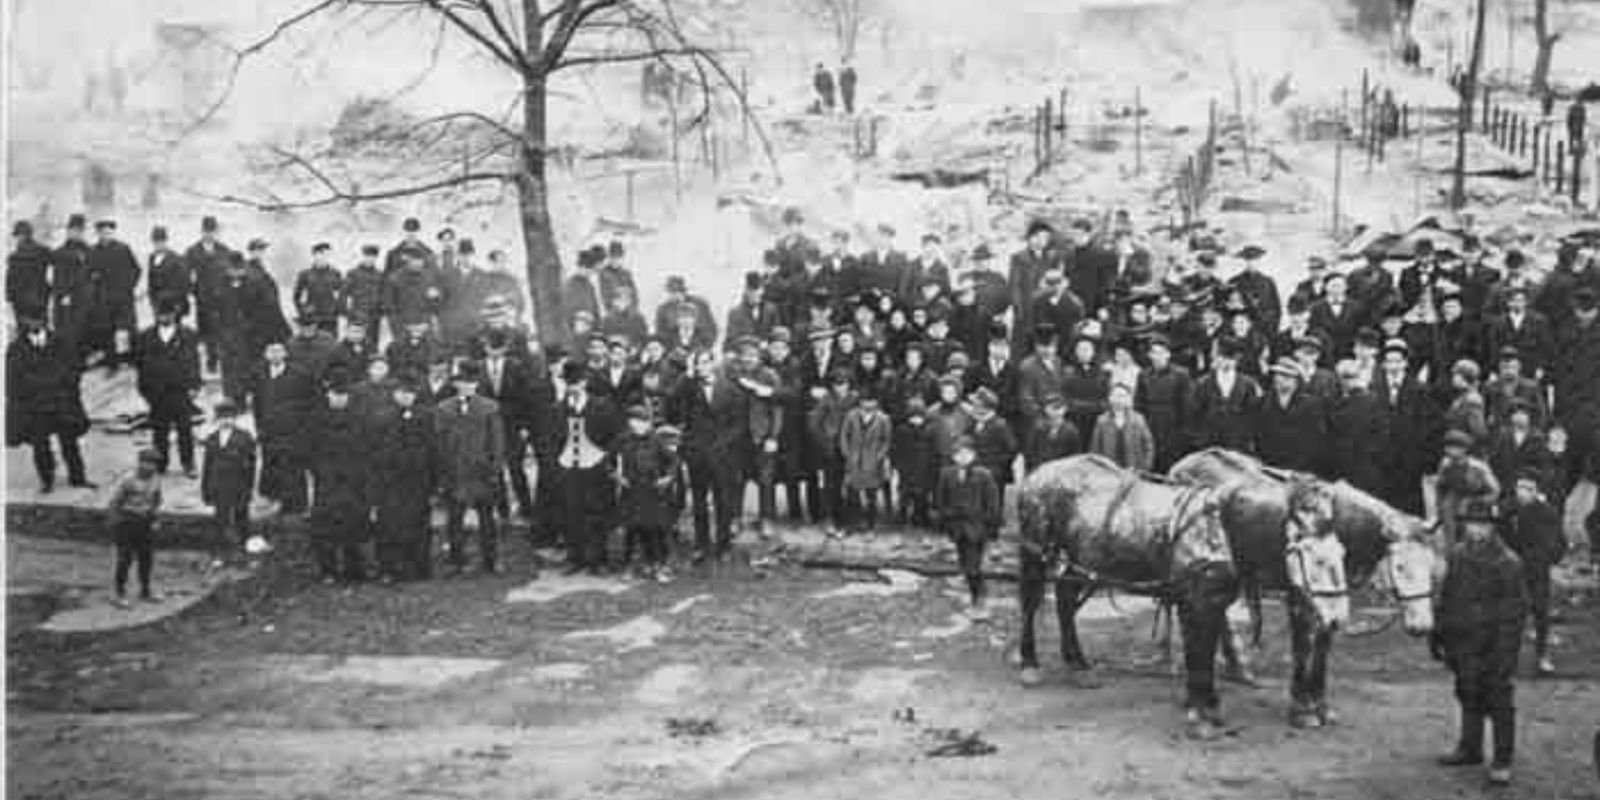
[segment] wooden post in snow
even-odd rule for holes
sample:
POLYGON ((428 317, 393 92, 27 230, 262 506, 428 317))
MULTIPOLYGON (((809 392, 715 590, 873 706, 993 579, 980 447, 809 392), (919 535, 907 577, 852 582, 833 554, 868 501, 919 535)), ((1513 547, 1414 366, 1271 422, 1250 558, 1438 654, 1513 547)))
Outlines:
POLYGON ((1142 92, 1141 87, 1136 86, 1134 102, 1135 136, 1135 175, 1142 175, 1142 92))
POLYGON ((1555 190, 1558 194, 1563 192, 1565 181, 1566 149, 1566 143, 1563 141, 1556 143, 1556 157, 1555 190))
POLYGON ((1336 144, 1332 207, 1332 230, 1336 239, 1339 233, 1340 209, 1342 185, 1343 136, 1336 138, 1336 144))

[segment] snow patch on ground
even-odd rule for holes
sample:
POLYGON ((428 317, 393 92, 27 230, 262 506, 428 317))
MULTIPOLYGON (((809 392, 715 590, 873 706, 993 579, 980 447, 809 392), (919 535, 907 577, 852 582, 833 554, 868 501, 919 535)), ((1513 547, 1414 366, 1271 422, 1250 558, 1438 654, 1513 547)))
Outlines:
POLYGON ((669 608, 667 612, 669 614, 675 615, 683 613, 698 603, 702 601, 713 599, 711 594, 698 594, 680 601, 669 608))
POLYGON ((923 629, 918 633, 919 637, 940 639, 951 638, 966 632, 972 628, 972 622, 965 612, 958 612, 951 615, 949 622, 940 626, 931 626, 923 629))
POLYGON ((849 694, 856 699, 865 702, 897 701, 917 693, 917 683, 935 674, 933 670, 920 669, 912 670, 897 668, 883 667, 865 670, 849 690, 849 694))
POLYGON ((544 683, 561 683, 577 681, 588 675, 590 667, 586 664, 577 662, 558 662, 534 667, 530 672, 530 676, 536 681, 544 683))
POLYGON ((270 660, 278 667, 276 671, 293 679, 308 683, 360 683, 399 688, 431 689, 486 673, 505 663, 497 659, 433 657, 421 656, 275 656, 270 660))
POLYGON ((635 691, 634 696, 639 702, 651 705, 671 705, 681 700, 702 684, 700 667, 689 664, 669 664, 656 669, 642 681, 635 691))
POLYGON ((563 639, 597 639, 616 646, 620 652, 624 652, 651 647, 667 630, 665 625, 650 616, 640 616, 608 628, 573 631, 564 635, 563 639))
POLYGON ((505 603, 547 603, 568 595, 583 593, 602 593, 616 595, 629 591, 634 585, 618 579, 581 575, 566 576, 558 575, 549 575, 512 590, 506 596, 505 603))
POLYGON ((915 592, 924 580, 922 576, 908 571, 891 569, 885 569, 878 572, 883 581, 860 581, 848 583, 841 587, 813 594, 812 599, 828 599, 875 596, 880 597, 915 592))

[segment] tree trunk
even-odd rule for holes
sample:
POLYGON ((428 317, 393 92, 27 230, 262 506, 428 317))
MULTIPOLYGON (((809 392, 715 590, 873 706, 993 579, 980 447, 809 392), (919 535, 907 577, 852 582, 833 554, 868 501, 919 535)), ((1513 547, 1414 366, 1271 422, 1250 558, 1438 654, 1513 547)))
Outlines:
MULTIPOLYGON (((536 68, 523 73, 523 95, 522 168, 517 179, 520 219, 525 247, 527 285, 531 296, 535 337, 544 344, 565 340, 566 318, 561 295, 561 264, 549 211, 546 146, 547 138, 547 75, 536 68)), ((529 2, 524 5, 524 37, 528 60, 537 65, 543 54, 543 35, 539 3, 529 2)))
POLYGON ((1549 30, 1548 9, 1549 0, 1535 0, 1535 10, 1533 24, 1537 50, 1530 83, 1531 91, 1537 96, 1541 96, 1547 91, 1549 74, 1553 58, 1553 49, 1560 37, 1560 34, 1551 34, 1549 30))
POLYGON ((1468 69, 1461 88, 1456 133, 1456 151, 1450 200, 1452 209, 1461 209, 1465 204, 1465 182, 1466 136, 1472 124, 1474 103, 1478 90, 1478 80, 1481 69, 1487 0, 1477 0, 1474 36, 1468 69))

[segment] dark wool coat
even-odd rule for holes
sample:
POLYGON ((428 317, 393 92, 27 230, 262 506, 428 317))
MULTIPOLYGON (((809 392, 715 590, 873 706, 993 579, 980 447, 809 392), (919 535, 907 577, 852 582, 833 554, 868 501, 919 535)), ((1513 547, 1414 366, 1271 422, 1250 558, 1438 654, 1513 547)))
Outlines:
POLYGON ((618 446, 619 469, 621 480, 619 487, 619 504, 620 518, 623 525, 656 528, 672 528, 679 514, 673 500, 679 495, 679 475, 681 468, 678 456, 669 450, 652 433, 637 435, 630 432, 622 437, 618 446))
POLYGON ((1436 431, 1436 412, 1427 392, 1414 378, 1405 378, 1398 387, 1391 387, 1386 375, 1381 370, 1373 382, 1373 393, 1383 405, 1389 419, 1388 426, 1389 435, 1383 453, 1384 487, 1377 495, 1390 504, 1408 513, 1419 515, 1424 511, 1420 482, 1422 475, 1436 463, 1433 454, 1439 452, 1438 444, 1441 431, 1436 431))
POLYGON ((1257 424, 1257 454, 1266 464, 1301 472, 1325 474, 1328 432, 1328 412, 1321 398, 1309 394, 1303 389, 1297 389, 1286 406, 1281 403, 1276 391, 1268 390, 1261 403, 1257 424))
POLYGON ((979 464, 964 469, 954 465, 944 467, 940 473, 934 500, 934 507, 940 530, 957 539, 972 542, 986 542, 1001 526, 1003 519, 999 486, 990 472, 979 464))
POLYGON ((366 518, 370 507, 372 470, 375 465, 372 457, 377 445, 363 419, 349 408, 337 411, 325 408, 316 413, 309 425, 314 436, 310 446, 310 462, 315 482, 315 501, 312 510, 313 521, 356 541, 364 538, 366 518))
POLYGON ((344 307, 342 311, 349 321, 361 323, 369 327, 377 323, 381 314, 383 294, 383 275, 375 265, 361 264, 351 269, 344 277, 344 307))
POLYGON ((439 404, 436 411, 436 428, 441 464, 440 486, 453 501, 468 505, 496 502, 500 498, 501 476, 504 469, 504 434, 502 417, 498 404, 486 398, 472 397, 464 402, 460 399, 452 398, 439 404))
POLYGON ((890 455, 892 464, 899 477, 900 492, 930 493, 935 489, 940 464, 935 441, 935 431, 925 417, 920 425, 907 421, 902 422, 895 427, 890 455))
POLYGON ((243 258, 219 241, 208 246, 204 241, 197 241, 184 252, 184 262, 194 273, 194 293, 196 304, 196 322, 201 336, 208 341, 220 330, 219 309, 220 298, 228 265, 243 258))
POLYGON ((1224 395, 1214 375, 1209 375, 1196 382, 1191 412, 1194 448, 1219 447, 1251 454, 1255 452, 1255 420, 1263 396, 1258 384, 1246 375, 1238 374, 1230 394, 1224 395))
POLYGON ((1384 487, 1383 462, 1389 435, 1388 416, 1382 402, 1368 391, 1359 390, 1347 393, 1331 402, 1328 421, 1329 450, 1331 473, 1335 478, 1345 480, 1357 488, 1377 495, 1384 487))
POLYGON ((203 446, 203 462, 201 492, 202 502, 215 507, 234 507, 248 505, 255 485, 257 468, 256 441, 246 430, 235 429, 230 435, 227 446, 222 446, 219 432, 214 432, 207 437, 203 446))
POLYGON ((442 276, 437 270, 402 268, 386 274, 383 279, 381 310, 394 331, 402 330, 406 325, 418 322, 430 322, 434 320, 443 304, 445 293, 442 276))
POLYGON ((1325 355, 1334 360, 1350 356, 1356 334, 1365 323, 1368 313, 1356 303, 1353 298, 1349 298, 1337 309, 1325 298, 1312 305, 1310 316, 1311 327, 1319 330, 1326 334, 1330 345, 1325 355))
POLYGON ((7 352, 6 391, 7 444, 15 446, 31 440, 54 435, 77 437, 87 432, 90 424, 82 402, 78 371, 73 358, 53 336, 47 336, 44 346, 39 348, 24 338, 13 340, 7 352))
POLYGON ((1019 344, 1027 344, 1035 326, 1033 315, 1033 300, 1040 287, 1040 281, 1049 268, 1062 264, 1058 252, 1047 249, 1038 253, 1026 248, 1013 254, 1010 258, 1008 284, 1010 292, 1010 304, 1017 312, 1017 318, 1014 323, 1013 340, 1019 344))
POLYGON ((131 330, 136 323, 135 296, 139 280, 143 271, 131 249, 120 240, 95 244, 90 250, 87 263, 90 279, 98 285, 91 325, 93 329, 120 330, 131 330))
POLYGON ((182 255, 172 250, 162 249, 151 253, 148 260, 147 287, 148 300, 152 309, 158 311, 164 306, 175 307, 180 318, 186 316, 191 308, 190 299, 195 289, 194 268, 182 255))
POLYGON ((51 297, 53 304, 52 323, 54 332, 62 337, 64 345, 73 350, 75 356, 81 354, 82 339, 86 333, 86 327, 93 312, 97 292, 95 283, 91 280, 88 265, 91 248, 87 243, 80 241, 67 241, 52 252, 51 297))
POLYGON ((1082 438, 1076 427, 1069 421, 1063 419, 1059 426, 1051 426, 1047 420, 1034 426, 1023 441, 1022 448, 1024 463, 1024 471, 1030 473, 1042 465, 1051 461, 1078 454, 1084 451, 1082 438))
POLYGON ((1228 281, 1229 286, 1240 290, 1255 311, 1259 330, 1274 332, 1278 330, 1283 308, 1275 280, 1254 269, 1240 272, 1228 281))
POLYGON ((1487 340, 1486 355, 1490 355, 1497 359, 1501 349, 1509 346, 1517 348, 1522 365, 1522 374, 1530 376, 1537 374, 1537 370, 1548 370, 1552 365, 1556 340, 1555 331, 1549 319, 1539 312, 1529 309, 1519 321, 1513 321, 1508 314, 1500 314, 1489 322, 1486 332, 1487 340))
POLYGON ((7 298, 17 317, 32 317, 48 322, 51 290, 49 272, 52 255, 49 249, 30 239, 21 243, 7 258, 6 290, 7 298))
POLYGON ((188 393, 202 388, 198 348, 198 334, 192 329, 177 325, 170 342, 162 342, 155 327, 147 328, 134 339, 133 362, 136 369, 138 390, 148 405, 152 421, 178 422, 187 423, 194 410, 188 393))
POLYGON ((1135 397, 1135 407, 1144 417, 1151 431, 1156 450, 1155 469, 1163 472, 1187 452, 1188 409, 1192 398, 1192 382, 1188 371, 1179 366, 1170 366, 1161 370, 1147 368, 1142 371, 1135 397))
POLYGON ((1600 418, 1600 319, 1584 327, 1575 320, 1563 326, 1557 331, 1557 344, 1553 373, 1556 401, 1555 415, 1572 431, 1591 429, 1600 418))
POLYGON ((1546 501, 1537 500, 1527 505, 1515 505, 1503 534, 1506 544, 1522 561, 1524 569, 1528 571, 1546 571, 1561 561, 1568 549, 1568 543, 1562 531, 1562 523, 1559 512, 1546 501))
POLYGON ((263 447, 269 449, 294 449, 312 437, 308 425, 319 398, 319 392, 309 372, 288 364, 284 372, 277 378, 270 377, 270 369, 264 366, 258 370, 252 393, 252 408, 255 420, 255 431, 263 447))
POLYGON ((370 482, 368 488, 370 501, 380 509, 380 518, 409 519, 428 508, 430 499, 439 484, 441 464, 435 427, 435 411, 423 405, 418 405, 410 409, 398 410, 377 420, 370 482))
POLYGON ((997 414, 985 420, 973 419, 969 434, 973 440, 977 464, 987 469, 1001 487, 1008 485, 1013 482, 1013 464, 1018 452, 1017 439, 1005 420, 997 414))
POLYGON ((314 266, 300 272, 297 276, 293 296, 294 305, 298 314, 307 317, 316 324, 324 325, 336 322, 345 306, 345 281, 339 271, 331 266, 314 266))

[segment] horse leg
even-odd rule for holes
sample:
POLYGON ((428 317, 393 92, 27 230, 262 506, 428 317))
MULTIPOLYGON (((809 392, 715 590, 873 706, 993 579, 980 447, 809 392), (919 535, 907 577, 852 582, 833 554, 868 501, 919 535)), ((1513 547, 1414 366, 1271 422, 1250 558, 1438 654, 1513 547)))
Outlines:
POLYGON ((1223 677, 1232 682, 1248 686, 1256 686, 1258 683, 1250 668, 1247 660, 1244 655, 1244 645, 1241 636, 1226 617, 1226 610, 1219 638, 1219 649, 1224 665, 1223 677))
POLYGON ((1023 551, 1019 572, 1019 604, 1021 611, 1021 632, 1019 662, 1021 669, 1020 678, 1024 685, 1035 685, 1042 681, 1037 656, 1034 623, 1036 615, 1042 603, 1045 585, 1043 559, 1023 551))
POLYGON ((1061 638, 1060 646, 1062 658, 1069 668, 1080 672, 1090 670, 1090 664, 1083 652, 1076 624, 1076 614, 1082 604, 1083 594, 1086 587, 1081 581, 1063 579, 1056 582, 1055 589, 1055 598, 1061 638))
POLYGON ((1191 723, 1197 725, 1196 734, 1210 735, 1221 725, 1220 700, 1216 685, 1215 664, 1219 639, 1227 624, 1226 610, 1234 594, 1231 576, 1220 575, 1217 568, 1202 568, 1189 578, 1189 589, 1179 606, 1186 673, 1186 710, 1191 723))

